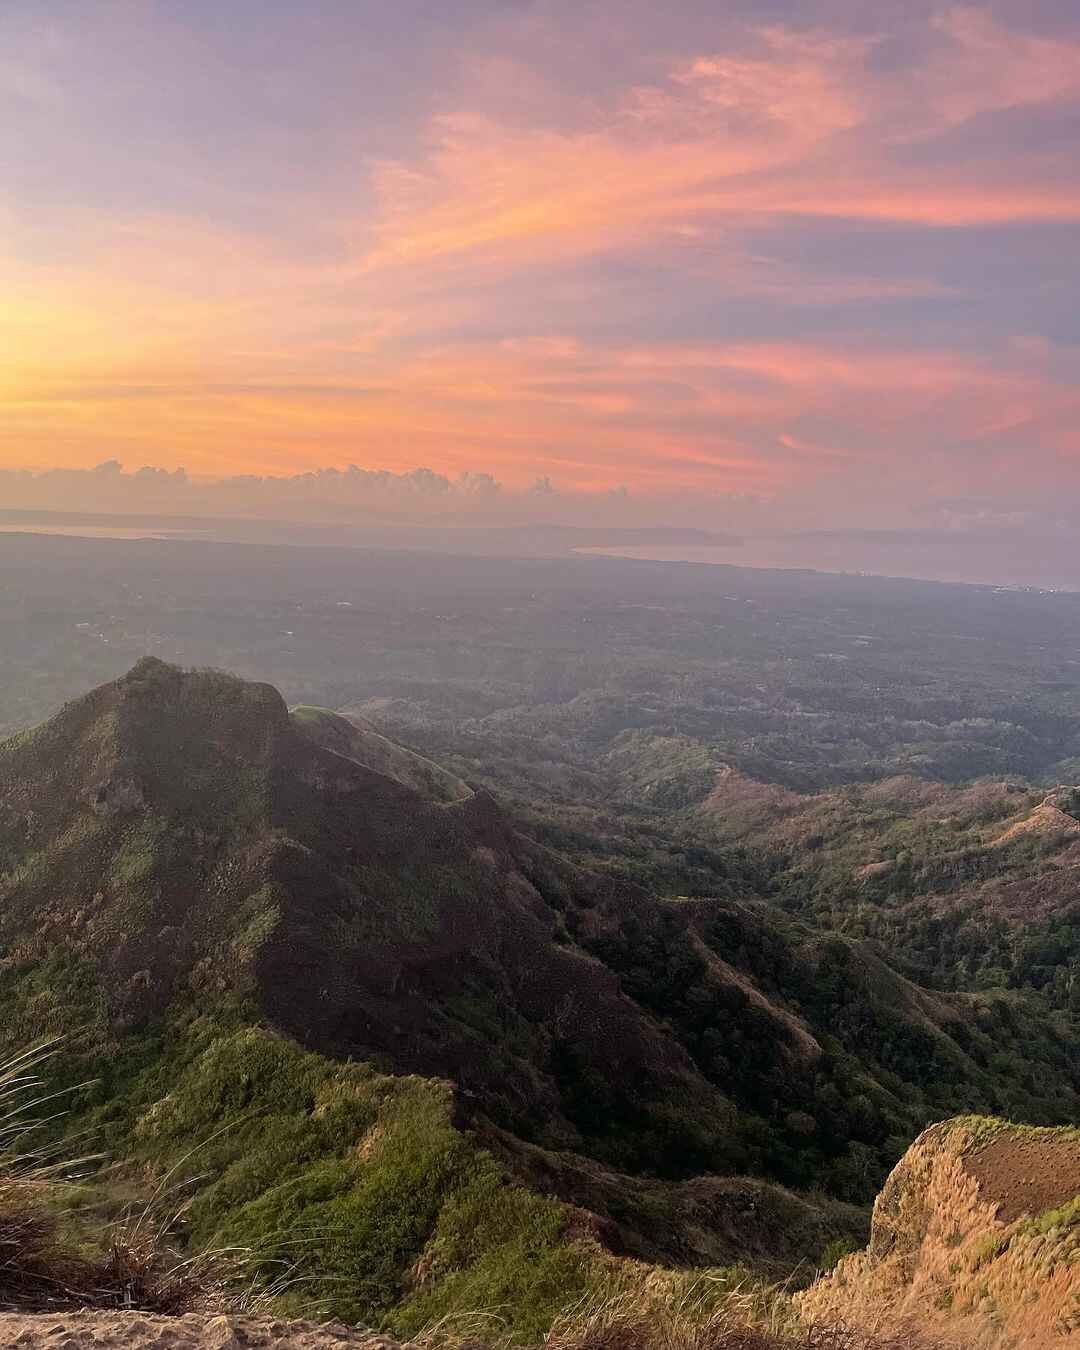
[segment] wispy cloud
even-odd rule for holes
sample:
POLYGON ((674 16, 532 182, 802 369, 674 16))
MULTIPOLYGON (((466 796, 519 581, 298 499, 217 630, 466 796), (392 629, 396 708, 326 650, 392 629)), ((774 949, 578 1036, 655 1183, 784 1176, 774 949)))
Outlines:
POLYGON ((842 21, 839 5, 791 7, 786 21, 702 20, 697 7, 620 7, 617 52, 599 2, 574 26, 549 6, 492 10, 467 31, 420 32, 406 15, 390 20, 400 90, 351 80, 324 93, 354 32, 336 6, 264 20, 259 61, 241 62, 224 29, 117 4, 101 33, 58 4, 56 35, 1 19, 0 96, 28 109, 17 138, 0 126, 0 149, 18 169, 0 212, 0 465, 80 468, 107 459, 185 467, 194 475, 281 475, 350 460, 400 474, 427 462, 454 480, 480 466, 517 491, 539 475, 583 493, 629 482, 636 494, 800 502, 809 513, 916 510, 929 496, 958 497, 992 469, 1004 498, 1021 485, 1073 484, 1080 449, 1074 253, 1080 205, 1080 36, 1062 23, 1035 28, 1017 4, 945 6, 930 14, 885 5, 842 21), (237 86, 209 84, 206 71, 233 72, 237 86))
POLYGON ((430 151, 418 161, 376 162, 373 170, 381 209, 369 267, 406 265, 459 254, 508 252, 520 257, 603 248, 667 230, 704 233, 731 221, 800 215, 947 226, 1080 220, 1080 182, 1050 166, 1016 158, 973 166, 920 162, 893 149, 943 134, 983 114, 1076 99, 1080 94, 1080 41, 1029 37, 1002 27, 983 12, 969 7, 945 10, 930 25, 936 44, 928 57, 884 73, 873 66, 877 42, 771 26, 745 35, 753 54, 702 55, 671 70, 664 84, 632 89, 589 126, 567 130, 505 126, 475 110, 444 114, 432 124, 430 151))

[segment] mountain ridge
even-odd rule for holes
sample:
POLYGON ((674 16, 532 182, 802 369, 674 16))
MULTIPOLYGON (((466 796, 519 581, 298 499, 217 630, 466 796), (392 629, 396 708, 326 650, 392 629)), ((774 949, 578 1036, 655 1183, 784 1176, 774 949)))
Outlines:
POLYGON ((837 1055, 821 1051, 843 1009, 822 1000, 823 972, 829 968, 837 998, 863 998, 854 1055, 877 1057, 878 1101, 886 1102, 898 1020, 943 1065, 987 1091, 993 1076, 970 1059, 966 1022, 1024 1019, 1023 1005, 923 991, 890 970, 868 949, 805 929, 750 901, 659 901, 630 882, 589 874, 520 834, 496 801, 381 737, 325 711, 290 713, 275 689, 213 672, 185 672, 148 657, 124 677, 69 705, 48 724, 0 747, 0 940, 40 957, 59 943, 105 975, 111 1018, 135 1020, 159 1014, 176 997, 246 999, 300 1044, 341 1057, 378 1058, 397 1071, 449 1077, 494 1121, 548 1146, 584 1148, 611 1165, 646 1169, 661 1130, 671 1143, 671 1100, 680 1103, 685 1171, 753 1169, 736 1118, 750 1110, 775 1116, 781 1081, 795 1111, 815 1096, 814 1074, 838 1072, 837 1055), (362 762, 364 755, 425 775, 436 800, 362 762))
MULTIPOLYGON (((859 943, 810 929, 755 900, 661 899, 624 880, 589 873, 525 837, 496 800, 383 737, 324 710, 289 710, 273 687, 144 659, 127 675, 68 705, 51 721, 0 746, 0 1013, 8 1041, 79 1031, 81 1047, 71 1074, 101 1073, 94 1109, 126 1155, 167 1167, 191 1132, 231 1128, 245 1102, 295 1101, 284 1129, 303 1146, 288 1183, 312 1188, 306 1205, 324 1206, 318 1149, 332 1149, 335 1196, 366 1195, 364 1140, 321 1124, 322 1094, 422 1101, 438 1143, 414 1153, 393 1128, 388 1175, 423 1177, 426 1199, 371 1300, 385 1312, 407 1288, 439 1214, 444 1155, 470 1175, 465 1135, 529 1188, 569 1206, 558 1229, 652 1261, 716 1265, 741 1252, 775 1272, 815 1258, 828 1241, 859 1232, 856 1210, 922 1125, 958 1109, 1021 1109, 1053 1120, 1079 1113, 1080 1071, 1071 1042, 1017 999, 922 991, 859 943), (387 1077, 385 1088, 351 1075, 350 1061, 387 1077), (828 1197, 791 1195, 815 1183, 828 1197), (286 1087, 325 1079, 334 1089, 286 1087)), ((276 1178, 251 1167, 242 1151, 221 1158, 233 1206, 207 1198, 199 1231, 205 1238, 276 1232, 276 1178)))

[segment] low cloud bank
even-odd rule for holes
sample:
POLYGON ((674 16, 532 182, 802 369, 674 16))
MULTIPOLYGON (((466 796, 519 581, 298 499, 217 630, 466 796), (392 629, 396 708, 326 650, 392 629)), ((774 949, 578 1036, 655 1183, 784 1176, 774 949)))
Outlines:
POLYGON ((130 472, 114 459, 90 469, 0 470, 0 506, 9 510, 90 512, 335 523, 481 524, 504 525, 535 523, 644 527, 684 522, 678 504, 635 498, 625 488, 593 492, 561 491, 544 477, 527 489, 509 488, 488 472, 466 472, 452 478, 424 467, 398 473, 349 465, 345 470, 329 467, 292 475, 237 475, 209 481, 191 478, 183 468, 172 471, 147 466, 130 472))
POLYGON ((369 511, 435 515, 499 498, 502 486, 489 473, 465 474, 454 480, 424 467, 400 474, 362 469, 352 464, 345 470, 326 468, 289 476, 238 475, 211 481, 192 479, 182 467, 173 471, 148 466, 129 473, 114 459, 90 469, 53 469, 38 473, 26 471, 0 471, 0 496, 7 507, 51 510, 156 511, 182 515, 319 516, 334 520, 369 511))
POLYGON ((113 459, 90 469, 0 470, 0 528, 17 529, 35 513, 67 513, 73 530, 94 516, 132 518, 132 527, 173 519, 182 534, 196 522, 214 522, 213 537, 291 542, 340 543, 518 555, 588 548, 658 562, 723 563, 1080 590, 1080 567, 1075 548, 1080 512, 1034 500, 1003 510, 993 501, 944 498, 873 527, 871 510, 860 510, 854 492, 829 506, 804 495, 799 502, 743 495, 658 496, 632 492, 564 490, 543 477, 524 489, 503 484, 489 472, 467 472, 453 478, 424 467, 398 473, 351 466, 287 475, 238 475, 210 481, 193 478, 184 471, 147 467, 129 472, 113 459))

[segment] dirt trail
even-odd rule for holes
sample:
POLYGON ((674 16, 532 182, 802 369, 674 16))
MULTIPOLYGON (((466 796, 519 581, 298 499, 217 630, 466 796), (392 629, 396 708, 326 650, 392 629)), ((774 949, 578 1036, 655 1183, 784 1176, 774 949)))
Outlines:
POLYGON ((141 1350, 145 1347, 157 1347, 163 1350, 248 1350, 277 1347, 281 1350, 326 1350, 341 1346, 363 1347, 367 1350, 399 1350, 396 1342, 339 1324, 256 1320, 244 1317, 190 1314, 179 1318, 162 1318, 143 1314, 88 1310, 78 1312, 38 1315, 0 1312, 0 1347, 20 1347, 24 1350, 108 1350, 141 1350))

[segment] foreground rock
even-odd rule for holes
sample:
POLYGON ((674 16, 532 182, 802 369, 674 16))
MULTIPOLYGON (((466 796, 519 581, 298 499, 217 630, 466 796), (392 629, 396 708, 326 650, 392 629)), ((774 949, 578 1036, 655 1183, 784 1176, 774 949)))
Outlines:
POLYGON ((796 1297, 800 1312, 809 1322, 844 1322, 875 1334, 907 1327, 943 1338, 977 1344, 998 1343, 1029 1348, 1080 1346, 1080 1130, 1021 1127, 976 1116, 943 1122, 922 1133, 894 1170, 875 1204, 869 1249, 844 1259, 830 1276, 796 1297))
POLYGON ((254 1350, 258 1347, 287 1347, 291 1350, 320 1350, 340 1346, 364 1347, 368 1350, 396 1350, 395 1342, 338 1324, 257 1320, 245 1317, 192 1314, 177 1318, 156 1317, 143 1314, 89 1310, 79 1312, 45 1315, 0 1313, 0 1346, 53 1349, 95 1347, 104 1350, 109 1347, 167 1347, 171 1350, 254 1350))

